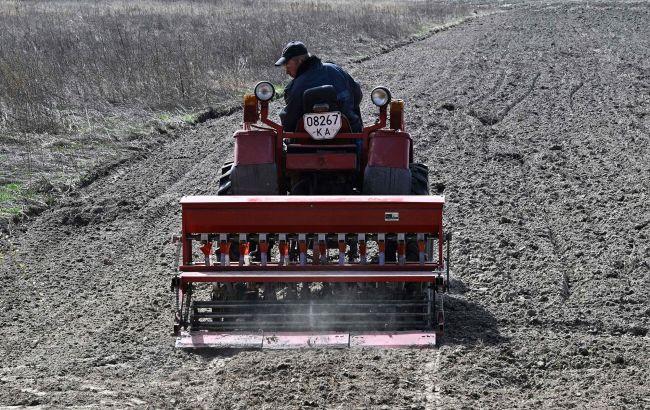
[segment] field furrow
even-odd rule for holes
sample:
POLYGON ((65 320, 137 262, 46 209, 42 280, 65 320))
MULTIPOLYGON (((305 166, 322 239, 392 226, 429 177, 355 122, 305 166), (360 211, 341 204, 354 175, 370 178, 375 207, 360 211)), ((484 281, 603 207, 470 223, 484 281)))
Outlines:
POLYGON ((644 2, 559 3, 510 6, 345 67, 363 84, 365 119, 375 116, 367 95, 374 85, 389 85, 395 97, 406 100, 407 127, 415 139, 416 159, 431 167, 431 185, 445 184, 447 227, 453 234, 453 288, 447 302, 447 334, 436 350, 353 350, 190 352, 173 349, 170 280, 173 274, 174 247, 169 240, 180 229, 178 200, 182 195, 215 193, 221 165, 233 155, 232 133, 239 128, 240 112, 187 127, 165 141, 102 173, 60 203, 24 225, 0 262, 1 304, 0 405, 105 406, 239 408, 397 408, 480 407, 513 408, 550 407, 649 407, 650 328, 650 98, 648 92, 650 49, 650 5, 644 2))

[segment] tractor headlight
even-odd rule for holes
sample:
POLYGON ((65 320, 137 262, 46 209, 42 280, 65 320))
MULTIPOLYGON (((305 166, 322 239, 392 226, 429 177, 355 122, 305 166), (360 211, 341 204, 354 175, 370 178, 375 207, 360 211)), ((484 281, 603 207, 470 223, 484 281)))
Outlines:
POLYGON ((374 104, 380 107, 386 106, 391 100, 391 94, 387 87, 377 87, 372 90, 371 95, 371 99, 374 104))
POLYGON ((264 102, 266 101, 270 101, 273 97, 275 93, 275 90, 273 86, 270 82, 263 81, 258 83, 255 87, 254 92, 257 99, 264 102))

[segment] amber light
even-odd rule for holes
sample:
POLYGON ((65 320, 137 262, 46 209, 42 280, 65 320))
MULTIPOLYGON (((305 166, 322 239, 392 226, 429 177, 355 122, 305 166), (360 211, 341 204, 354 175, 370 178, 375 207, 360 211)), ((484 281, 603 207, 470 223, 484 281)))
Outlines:
POLYGON ((254 94, 250 93, 244 95, 244 123, 255 123, 258 121, 259 117, 258 102, 257 98, 254 94))
POLYGON ((403 113, 404 101, 399 99, 397 100, 391 101, 390 106, 390 128, 396 130, 403 130, 404 128, 403 113))

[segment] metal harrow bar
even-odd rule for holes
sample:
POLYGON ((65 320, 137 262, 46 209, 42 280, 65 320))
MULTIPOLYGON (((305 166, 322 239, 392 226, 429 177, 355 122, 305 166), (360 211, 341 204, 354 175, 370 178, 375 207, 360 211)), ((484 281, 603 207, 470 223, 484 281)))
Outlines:
POLYGON ((190 320, 191 330, 200 330, 230 331, 263 329, 267 331, 279 331, 288 329, 305 331, 312 330, 394 330, 431 328, 434 319, 435 307, 430 301, 394 300, 373 300, 336 303, 313 300, 308 303, 289 301, 291 302, 221 301, 196 301, 192 303, 190 320))

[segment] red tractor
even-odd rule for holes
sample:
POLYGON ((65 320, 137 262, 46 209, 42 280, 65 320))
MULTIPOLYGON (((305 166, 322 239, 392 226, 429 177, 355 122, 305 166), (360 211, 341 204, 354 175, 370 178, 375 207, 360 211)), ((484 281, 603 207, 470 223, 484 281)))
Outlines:
POLYGON ((410 134, 405 132, 403 110, 404 104, 402 100, 391 101, 390 91, 384 87, 376 87, 371 94, 372 102, 379 107, 379 117, 376 123, 363 128, 361 133, 352 133, 347 120, 338 107, 334 87, 327 85, 306 90, 304 96, 304 118, 298 124, 297 132, 284 132, 283 127, 268 118, 269 104, 275 93, 274 87, 268 82, 259 82, 255 88, 255 94, 245 96, 243 129, 235 133, 235 145, 234 162, 226 164, 222 169, 219 191, 219 195, 429 195, 428 170, 426 165, 413 163, 413 146, 410 134), (255 125, 260 120, 267 128, 255 125))
POLYGON ((379 107, 379 119, 358 133, 351 132, 347 119, 341 114, 333 86, 315 87, 304 92, 304 115, 295 132, 288 132, 268 117, 270 103, 276 92, 270 82, 259 82, 253 94, 245 95, 243 129, 235 133, 234 161, 223 166, 218 196, 194 196, 182 198, 182 262, 172 284, 177 300, 175 327, 178 347, 231 347, 276 348, 318 346, 430 346, 443 329, 442 293, 447 289, 449 244, 442 227, 444 197, 429 195, 428 167, 413 162, 412 137, 404 130, 403 100, 392 101, 388 88, 376 87, 371 94, 372 102, 379 107), (203 282, 212 286, 211 300, 200 301, 192 299, 203 282), (443 243, 447 241, 447 256, 443 251, 443 243), (195 253, 204 256, 195 261, 195 253))

